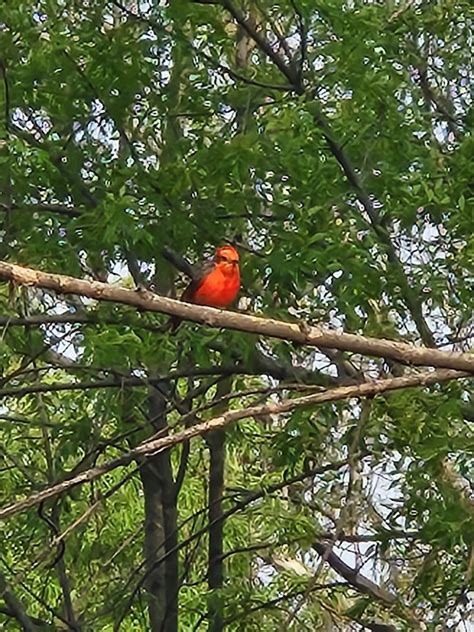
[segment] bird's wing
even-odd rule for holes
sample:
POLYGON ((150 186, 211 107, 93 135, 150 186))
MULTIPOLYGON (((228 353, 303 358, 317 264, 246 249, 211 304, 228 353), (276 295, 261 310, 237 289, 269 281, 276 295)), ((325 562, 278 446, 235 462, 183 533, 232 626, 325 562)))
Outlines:
POLYGON ((209 259, 200 266, 195 268, 195 275, 192 280, 183 293, 181 297, 182 301, 188 302, 191 300, 203 281, 213 270, 215 266, 215 262, 214 259, 209 259))

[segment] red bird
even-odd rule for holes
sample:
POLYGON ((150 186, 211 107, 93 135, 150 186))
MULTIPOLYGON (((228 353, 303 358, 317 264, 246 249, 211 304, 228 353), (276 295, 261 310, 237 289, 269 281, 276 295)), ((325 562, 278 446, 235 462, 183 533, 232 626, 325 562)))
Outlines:
MULTIPOLYGON (((207 261, 199 268, 194 270, 193 279, 181 296, 180 300, 196 304, 222 308, 229 306, 235 299, 240 288, 239 254, 233 246, 225 245, 217 248, 214 258, 207 261)), ((178 317, 172 319, 172 331, 176 330, 180 321, 178 317)))
POLYGON ((239 254, 233 246, 226 245, 217 248, 214 258, 204 263, 194 279, 186 289, 181 297, 183 301, 220 308, 226 307, 234 301, 240 288, 239 254))

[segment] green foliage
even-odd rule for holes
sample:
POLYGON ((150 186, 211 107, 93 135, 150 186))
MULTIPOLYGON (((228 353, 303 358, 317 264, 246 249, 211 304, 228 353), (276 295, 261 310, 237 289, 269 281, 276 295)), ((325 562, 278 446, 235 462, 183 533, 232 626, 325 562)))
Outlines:
MULTIPOLYGON (((237 2, 272 52, 264 51, 219 3, 4 2, 0 24, 0 258, 48 271, 135 287, 133 263, 158 292, 179 295, 184 282, 161 257, 165 245, 197 262, 227 240, 241 250, 242 310, 275 318, 306 321, 365 335, 431 344, 419 323, 418 310, 437 345, 466 351, 472 343, 473 280, 472 101, 468 93, 470 62, 469 3, 351 2, 237 2), (275 64, 275 54, 287 64, 294 86, 275 64)), ((154 490, 146 487, 140 458, 1 523, 1 571, 25 612, 55 629, 72 624, 69 600, 79 630, 162 630, 153 618, 153 603, 161 605, 177 537, 179 629, 207 629, 208 610, 218 609, 228 630, 324 629, 349 631, 381 620, 401 629, 442 629, 469 616, 463 605, 473 574, 472 506, 467 496, 474 446, 467 380, 451 384, 401 391, 366 402, 354 400, 243 420, 225 431, 223 580, 217 588, 208 583, 210 456, 213 439, 197 439, 157 461, 154 490), (395 606, 367 594, 317 555, 315 546, 324 535, 340 559, 396 596, 395 606), (178 479, 184 477, 174 496, 166 474, 178 479), (64 553, 53 538, 64 532, 64 553), (150 524, 167 537, 152 538, 150 524), (152 562, 143 550, 153 541, 152 562)), ((117 459, 151 436, 255 404, 302 396, 302 386, 345 384, 348 379, 386 378, 412 369, 357 355, 350 357, 184 322, 174 336, 164 330, 165 317, 117 305, 5 285, 0 288, 0 368, 1 504, 8 505, 68 476, 117 459), (60 314, 69 315, 70 322, 47 322, 60 314)), ((7 598, 0 611, 1 629, 17 630, 18 618, 7 598)))

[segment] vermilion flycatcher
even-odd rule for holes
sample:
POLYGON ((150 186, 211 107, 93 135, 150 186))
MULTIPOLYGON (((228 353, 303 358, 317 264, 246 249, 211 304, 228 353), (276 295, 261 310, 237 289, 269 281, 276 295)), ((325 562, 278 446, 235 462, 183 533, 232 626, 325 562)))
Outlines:
MULTIPOLYGON (((194 268, 193 279, 181 296, 181 300, 192 303, 220 308, 228 307, 235 299, 240 288, 239 254, 233 246, 225 245, 217 248, 214 258, 207 261, 199 268, 194 268)), ((178 317, 172 317, 172 330, 176 329, 180 321, 178 317)))
POLYGON ((181 300, 197 304, 223 308, 231 304, 237 296, 240 286, 239 254, 233 246, 225 245, 217 249, 213 259, 205 262, 197 272, 196 276, 183 293, 181 300))

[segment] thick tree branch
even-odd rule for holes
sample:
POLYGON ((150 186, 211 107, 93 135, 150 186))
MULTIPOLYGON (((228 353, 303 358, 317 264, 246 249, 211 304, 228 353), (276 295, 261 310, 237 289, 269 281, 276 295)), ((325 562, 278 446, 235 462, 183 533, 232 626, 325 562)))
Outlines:
MULTIPOLYGON (((177 515, 175 485, 172 468, 170 450, 161 450, 144 460, 140 469, 140 475, 143 485, 145 505, 145 530, 144 547, 147 572, 147 597, 150 615, 151 631, 171 632, 178 629, 178 602, 179 580, 177 545, 177 515), (162 547, 167 555, 163 573, 161 567, 156 564, 157 556, 162 556, 162 547), (162 540, 164 547, 160 546, 162 540)), ((148 400, 148 420, 151 427, 161 435, 169 430, 166 412, 166 398, 160 393, 150 389, 148 400)), ((169 383, 164 387, 169 389, 169 383)))
POLYGON ((356 397, 371 397, 387 391, 410 387, 423 386, 468 376, 468 374, 456 371, 441 370, 432 372, 426 372, 409 376, 369 382, 357 385, 341 387, 299 398, 285 400, 279 403, 272 403, 230 411, 212 419, 171 435, 145 442, 117 459, 84 471, 66 480, 51 486, 22 500, 0 509, 0 520, 7 518, 19 512, 36 505, 47 499, 62 493, 77 485, 92 481, 119 467, 128 465, 136 459, 148 455, 153 455, 190 439, 225 427, 231 423, 245 418, 287 413, 300 408, 356 397))
MULTIPOLYGON (((218 591, 224 586, 224 566, 223 562, 224 540, 224 507, 223 503, 224 499, 226 448, 226 435, 222 429, 207 435, 207 442, 209 449, 208 509, 209 529, 208 552, 208 586, 210 591, 218 591)), ((208 609, 209 632, 221 632, 223 628, 223 603, 216 593, 210 601, 208 609)), ((232 390, 232 381, 227 379, 218 385, 215 397, 216 403, 216 414, 221 413, 225 410, 226 402, 222 398, 231 394, 232 390)))
POLYGON ((0 262, 0 278, 24 285, 28 285, 52 290, 62 294, 73 294, 85 296, 96 300, 128 304, 144 310, 158 312, 215 327, 232 329, 292 341, 304 345, 335 349, 379 357, 389 358, 408 365, 424 365, 468 371, 474 374, 474 355, 429 349, 389 340, 372 338, 326 330, 318 327, 309 327, 306 323, 294 324, 185 303, 144 291, 139 292, 96 281, 88 281, 64 275, 51 274, 5 262, 0 262))
MULTIPOLYGON (((4 126, 5 132, 8 132, 10 125, 10 95, 9 82, 7 76, 7 72, 6 65, 3 59, 0 58, 0 73, 2 77, 3 85, 3 99, 2 97, 4 112, 3 111, 4 119, 4 126)), ((2 134, 0 134, 0 141, 3 141, 2 134)))

